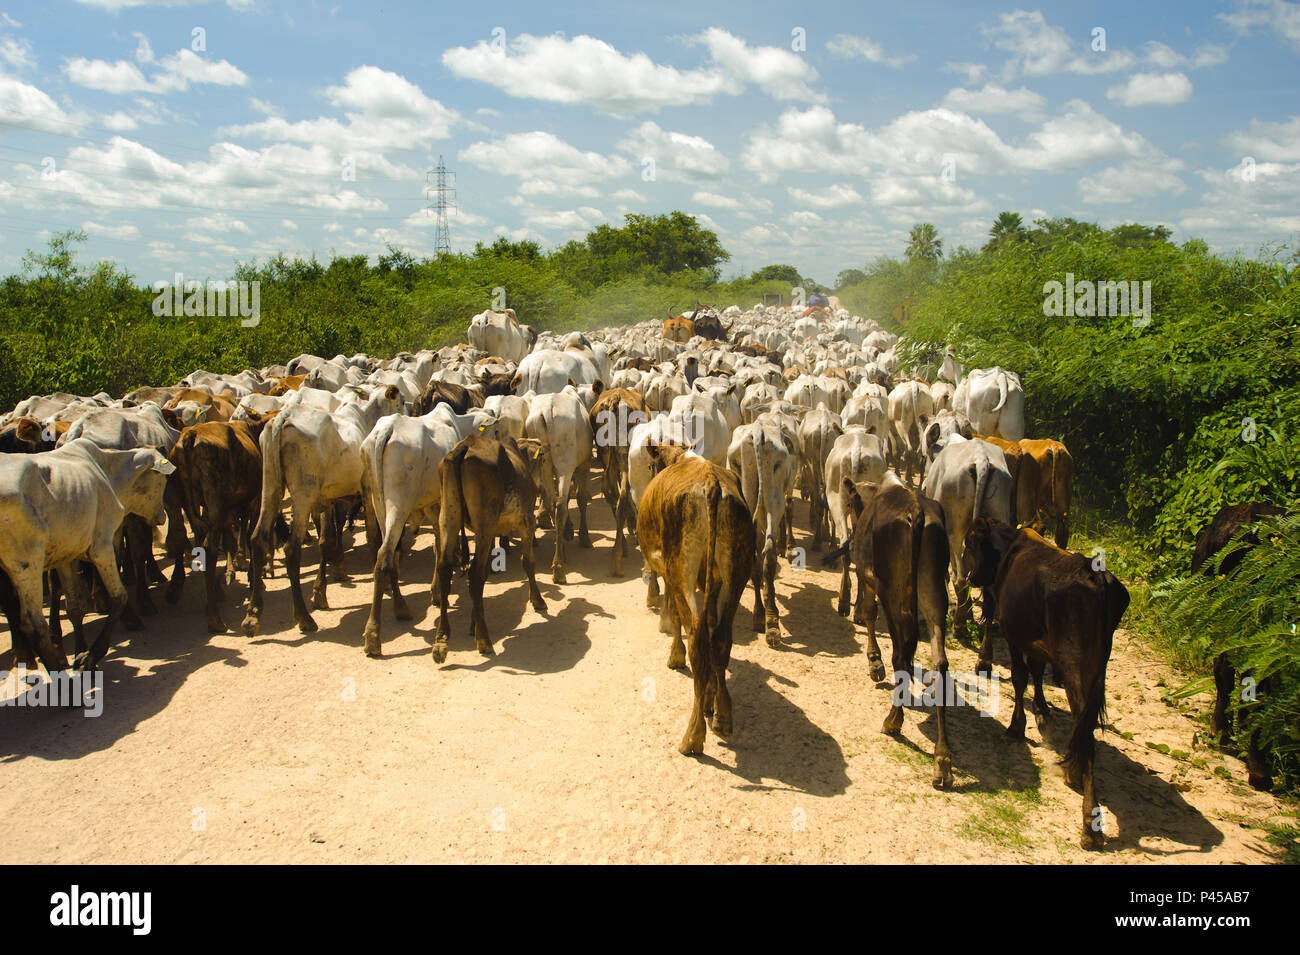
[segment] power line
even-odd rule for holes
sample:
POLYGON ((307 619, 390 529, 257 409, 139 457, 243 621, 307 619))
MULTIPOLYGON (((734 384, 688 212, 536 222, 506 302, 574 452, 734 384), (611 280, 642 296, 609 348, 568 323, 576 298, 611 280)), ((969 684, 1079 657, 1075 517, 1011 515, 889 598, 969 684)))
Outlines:
POLYGON ((432 190, 433 210, 437 216, 435 242, 435 255, 446 253, 450 253, 449 227, 447 213, 448 209, 456 210, 455 173, 448 171, 440 154, 437 166, 426 174, 426 198, 432 190), (427 185, 429 175, 434 175, 434 182, 431 188, 427 185))

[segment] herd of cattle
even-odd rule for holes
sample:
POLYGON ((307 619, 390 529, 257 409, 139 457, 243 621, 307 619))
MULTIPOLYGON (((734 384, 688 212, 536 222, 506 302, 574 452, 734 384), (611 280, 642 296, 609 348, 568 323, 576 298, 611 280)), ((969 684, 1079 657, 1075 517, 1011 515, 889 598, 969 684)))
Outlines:
MULTIPOLYGON (((872 680, 887 680, 875 629, 879 607, 892 643, 891 693, 910 687, 922 623, 930 640, 931 677, 938 680, 934 786, 948 788, 954 777, 944 714, 952 681, 943 644, 951 601, 956 639, 967 640, 973 586, 984 600, 979 669, 991 673, 994 622, 1009 646, 1015 702, 1008 735, 1024 737, 1023 694, 1032 675, 1038 718, 1049 715, 1041 683, 1048 663, 1066 692, 1074 724, 1065 760, 1070 785, 1082 790, 1082 844, 1102 845, 1093 780, 1094 731, 1102 717, 1112 635, 1130 599, 1122 583, 1088 558, 1068 551, 1072 460, 1063 443, 1024 436, 1024 392, 1017 374, 998 368, 963 371, 947 354, 932 382, 903 375, 897 337, 846 312, 700 308, 665 321, 560 336, 519 323, 513 312, 483 312, 469 322, 468 344, 391 358, 299 356, 286 364, 226 376, 198 370, 174 386, 141 388, 123 397, 33 396, 0 419, 0 592, 17 661, 54 671, 68 667, 58 622, 62 605, 75 634, 75 666, 92 669, 108 650, 118 622, 137 630, 152 612, 151 583, 166 583, 166 601, 178 601, 188 567, 204 575, 208 630, 222 632, 225 589, 246 568, 249 590, 243 633, 256 634, 265 605, 263 577, 281 545, 296 623, 303 633, 317 629, 300 583, 301 552, 313 524, 321 553, 310 608, 328 608, 328 582, 340 578, 353 520, 362 515, 374 563, 372 607, 361 638, 367 656, 381 656, 381 608, 387 590, 398 621, 412 618, 399 587, 399 567, 421 525, 435 534, 436 662, 447 658, 452 572, 467 565, 476 649, 494 654, 482 602, 489 563, 517 544, 534 609, 547 607, 534 577, 537 528, 553 528, 552 579, 562 585, 576 499, 578 546, 592 547, 586 523, 593 467, 615 520, 611 573, 620 577, 633 538, 642 552, 648 603, 672 640, 667 665, 690 668, 696 692, 681 753, 701 753, 708 725, 724 739, 733 729, 726 679, 734 618, 747 583, 754 589, 754 629, 781 646, 781 620, 773 586, 781 557, 794 558, 793 505, 796 492, 809 504, 811 548, 841 567, 838 613, 848 616, 852 578, 858 582, 852 619, 865 627, 872 680), (96 606, 107 614, 93 644, 83 635, 82 617, 96 606), (169 578, 155 560, 153 528, 164 525, 169 578)), ((882 731, 898 732, 904 713, 894 694, 882 731)))

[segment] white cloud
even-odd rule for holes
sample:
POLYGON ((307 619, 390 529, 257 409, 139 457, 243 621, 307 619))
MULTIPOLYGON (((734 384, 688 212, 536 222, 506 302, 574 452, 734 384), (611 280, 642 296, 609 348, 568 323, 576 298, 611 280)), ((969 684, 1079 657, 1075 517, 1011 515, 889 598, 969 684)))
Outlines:
POLYGON ((471 47, 454 47, 443 52, 442 62, 454 76, 487 83, 514 97, 570 104, 585 104, 612 116, 627 116, 668 107, 710 103, 719 94, 738 95, 750 84, 779 99, 824 101, 824 94, 813 91, 810 85, 819 75, 801 56, 780 47, 753 47, 724 30, 711 28, 688 40, 708 48, 711 62, 706 68, 683 70, 655 63, 646 53, 624 54, 607 42, 583 34, 575 37, 519 35, 512 39, 507 50, 494 50, 487 39, 471 47))
POLYGON ((0 37, 0 60, 4 60, 12 67, 19 70, 33 69, 37 63, 32 51, 30 41, 24 39, 20 40, 12 37, 0 37))
POLYGON ((710 207, 737 211, 745 208, 744 203, 734 198, 715 193, 703 191, 696 191, 692 197, 692 201, 698 204, 710 207))
POLYGON ((135 57, 136 61, 142 64, 148 64, 154 62, 155 57, 152 48, 146 35, 140 32, 133 32, 132 36, 137 38, 138 42, 135 57))
POLYGON ((1228 51, 1226 47, 1215 44, 1205 44, 1198 47, 1190 57, 1178 53, 1165 44, 1155 40, 1146 42, 1143 47, 1146 61, 1156 67, 1167 70, 1182 67, 1196 69, 1223 64, 1228 58, 1228 51))
POLYGON ((424 94, 419 87, 397 74, 372 66, 362 66, 349 71, 342 85, 327 88, 323 94, 331 104, 345 109, 346 124, 330 116, 290 123, 278 114, 251 124, 230 127, 222 132, 232 135, 250 135, 272 140, 288 140, 324 146, 340 154, 354 157, 358 165, 387 166, 386 175, 405 175, 411 171, 375 161, 374 153, 389 150, 416 150, 428 147, 433 141, 450 137, 453 126, 463 121, 458 113, 424 94))
MULTIPOLYGON (((135 63, 123 60, 111 62, 77 57, 66 59, 63 68, 69 80, 79 86, 116 94, 139 92, 159 94, 188 90, 191 85, 243 86, 250 81, 245 74, 226 60, 209 60, 188 49, 182 49, 159 60, 158 71, 149 79, 135 63)), ((147 48, 148 42, 142 38, 141 45, 147 48)), ((140 59, 139 47, 136 56, 140 59)), ((148 64, 151 60, 140 60, 148 64)))
POLYGON ((253 230, 243 221, 225 213, 213 213, 207 215, 192 217, 185 221, 184 229, 191 231, 225 233, 234 232, 249 235, 253 234, 253 230))
POLYGON ((1300 163, 1257 162, 1253 164, 1239 163, 1227 169, 1207 169, 1198 171, 1208 188, 1201 198, 1201 204, 1184 212, 1179 224, 1189 232, 1216 239, 1221 243, 1239 243, 1243 236, 1259 237, 1259 241, 1300 230, 1300 163))
POLYGON ((46 132, 67 134, 72 131, 69 127, 79 120, 67 113, 39 88, 10 76, 0 74, 0 112, 5 116, 5 125, 46 132))
POLYGON ((835 184, 819 192, 810 191, 795 187, 789 187, 787 191, 791 198, 801 205, 823 210, 861 203, 864 198, 851 186, 839 184, 835 184))
POLYGON ((730 167, 729 161, 708 140, 683 133, 664 130, 652 121, 647 120, 616 144, 619 150, 632 157, 634 162, 644 170, 646 158, 654 160, 656 176, 669 180, 714 180, 726 175, 730 167))
POLYGON ((126 224, 115 226, 98 223, 90 220, 86 220, 80 224, 80 229, 91 235, 97 235, 115 239, 137 239, 140 235, 140 230, 134 225, 126 224))
MULTIPOLYGON (((523 181, 538 184, 551 184, 557 188, 590 188, 592 183, 626 175, 631 169, 630 163, 621 157, 581 151, 548 132, 535 131, 527 133, 512 134, 498 140, 475 142, 460 152, 457 158, 499 175, 516 177, 523 181)), ((532 194, 545 194, 545 185, 533 185, 532 194)))
POLYGON ((941 105, 955 110, 972 113, 1012 114, 1028 120, 1041 118, 1047 100, 1041 95, 1023 86, 1011 91, 990 81, 981 90, 970 90, 960 87, 950 90, 941 101, 941 105))
POLYGON ((1193 84, 1183 72, 1167 74, 1141 73, 1134 74, 1124 83, 1115 85, 1107 90, 1107 98, 1129 107, 1156 105, 1175 105, 1187 102, 1192 98, 1193 84))
POLYGON ((837 122, 831 110, 818 106, 802 111, 792 108, 781 115, 776 128, 762 127, 751 135, 742 157, 743 164, 768 182, 784 172, 802 171, 861 176, 871 175, 868 157, 879 167, 912 175, 937 176, 951 161, 960 175, 1001 173, 1013 171, 1057 171, 1077 168, 1096 161, 1154 156, 1159 152, 1140 134, 1128 132, 1091 108, 1085 101, 1075 99, 1067 102, 1060 113, 1029 133, 1019 145, 1007 143, 983 121, 945 107, 906 113, 874 132, 856 124, 837 122))
POLYGON ((1003 77, 1005 81, 1016 75, 1041 76, 1058 73, 1097 74, 1127 70, 1136 64, 1136 57, 1129 51, 1120 49, 1092 50, 1092 36, 1074 41, 1062 28, 1048 25, 1041 11, 1017 11, 1000 14, 998 26, 985 28, 985 35, 993 40, 995 47, 1013 54, 1004 66, 1003 77))
POLYGON ((1295 52, 1300 53, 1300 4, 1278 0, 1239 0, 1239 11, 1229 14, 1221 13, 1217 16, 1240 34, 1250 34, 1258 29, 1278 36, 1285 40, 1295 52))
POLYGON ((826 48, 835 56, 848 59, 863 59, 870 62, 883 64, 891 67, 898 68, 916 59, 915 53, 892 57, 888 56, 883 45, 872 40, 867 36, 858 36, 846 34, 837 34, 826 44, 826 48))
POLYGON ((826 103, 827 95, 814 91, 809 85, 818 79, 818 72, 808 64, 804 57, 787 48, 765 46, 751 47, 743 40, 722 29, 714 27, 708 29, 698 38, 709 50, 712 60, 728 76, 738 83, 756 86, 776 99, 826 103))
POLYGON ((1145 200, 1156 194, 1182 195, 1189 188, 1177 174, 1185 165, 1180 159, 1162 158, 1154 160, 1132 160, 1117 166, 1108 167, 1079 179, 1078 194, 1089 203, 1118 204, 1145 200))
POLYGON ((1266 122, 1252 118, 1247 129, 1235 131, 1228 136, 1227 140, 1231 147, 1242 155, 1266 160, 1287 161, 1300 161, 1300 116, 1293 116, 1289 120, 1277 122, 1266 122))
POLYGON ((100 122, 105 128, 117 132, 124 132, 132 130, 138 127, 138 121, 128 114, 122 111, 117 111, 102 118, 100 122))

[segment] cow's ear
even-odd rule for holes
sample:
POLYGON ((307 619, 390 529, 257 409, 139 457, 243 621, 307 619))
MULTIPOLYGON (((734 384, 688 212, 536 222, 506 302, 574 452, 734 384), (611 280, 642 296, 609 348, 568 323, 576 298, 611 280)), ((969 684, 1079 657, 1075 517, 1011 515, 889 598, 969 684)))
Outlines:
POLYGON ((15 429, 16 438, 23 443, 35 445, 40 444, 42 437, 42 429, 40 423, 35 418, 23 417, 18 419, 15 429))
POLYGON ((400 400, 401 396, 400 390, 394 385, 390 385, 385 393, 385 398, 389 401, 396 401, 400 400))
POLYGON ((593 394, 598 397, 603 393, 605 387, 603 381, 598 379, 592 384, 593 394))
POLYGON ((183 429, 185 426, 179 414, 174 409, 166 408, 162 410, 162 415, 165 421, 172 427, 178 429, 183 429))
POLYGON ((842 488, 843 496, 849 510, 855 518, 860 515, 864 507, 864 503, 856 487, 850 478, 844 478, 842 488))

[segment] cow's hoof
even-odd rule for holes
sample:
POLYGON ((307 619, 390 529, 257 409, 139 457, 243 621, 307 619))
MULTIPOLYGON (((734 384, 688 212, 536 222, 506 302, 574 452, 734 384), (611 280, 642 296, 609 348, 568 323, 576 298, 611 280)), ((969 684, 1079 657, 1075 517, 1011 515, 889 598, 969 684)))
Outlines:
POLYGON ((310 615, 298 621, 299 630, 303 633, 313 633, 318 630, 318 626, 310 615))
POLYGON ((330 610, 326 593, 323 591, 313 592, 312 601, 312 608, 316 610, 330 610))
POLYGON ((208 632, 213 634, 226 632, 227 628, 220 617, 214 617, 208 619, 206 626, 208 632))
POLYGON ((731 720, 721 721, 715 715, 710 725, 713 731, 720 739, 726 740, 730 738, 732 734, 731 720))
POLYGON ((245 636, 252 637, 256 635, 259 624, 259 618, 254 616, 246 616, 240 627, 245 636))
POLYGON ((395 604, 394 608, 395 618, 400 621, 409 621, 413 619, 413 615, 408 606, 403 602, 395 604))
POLYGON ((932 780, 932 784, 935 789, 950 789, 953 785, 953 775, 951 769, 951 759, 945 757, 937 760, 934 775, 932 780))
POLYGON ((703 739, 696 740, 689 737, 684 738, 678 748, 679 753, 688 756, 702 754, 703 750, 703 739))
POLYGON ((433 658, 435 664, 441 664, 445 662, 448 653, 448 649, 446 643, 435 643, 432 650, 433 658))
POLYGON ((548 608, 544 600, 540 596, 531 600, 531 605, 538 614, 546 615, 548 611, 548 608))
POLYGON ((364 652, 367 657, 374 658, 382 658, 382 648, 380 639, 377 632, 371 632, 367 631, 363 636, 364 642, 364 652))
POLYGON ((890 713, 886 718, 881 727, 881 733, 887 735, 896 735, 901 729, 903 722, 903 717, 901 708, 892 708, 890 713))
POLYGON ((1022 724, 1018 726, 1014 724, 1006 728, 1005 735, 1008 739, 1020 740, 1024 739, 1024 725, 1022 724))
POLYGON ((991 660, 977 660, 976 671, 977 675, 992 677, 992 664, 991 660))
POLYGON ((766 642, 769 647, 775 649, 780 648, 782 645, 779 628, 771 628, 766 631, 766 642))
POLYGON ((1104 848, 1105 840, 1103 834, 1090 829, 1086 829, 1081 836, 1080 843, 1082 849, 1086 851, 1098 851, 1104 848))
POLYGON ((850 609, 847 603, 841 602, 837 604, 836 611, 842 617, 848 617, 849 615, 850 609))
POLYGON ((878 683, 886 680, 886 671, 881 660, 876 660, 872 662, 870 674, 872 680, 878 683))
POLYGON ((566 573, 562 570, 553 570, 553 583, 557 585, 563 585, 567 583, 566 573))
POLYGON ((492 657, 496 655, 493 645, 487 640, 480 638, 476 638, 476 648, 479 653, 486 657, 492 657))

